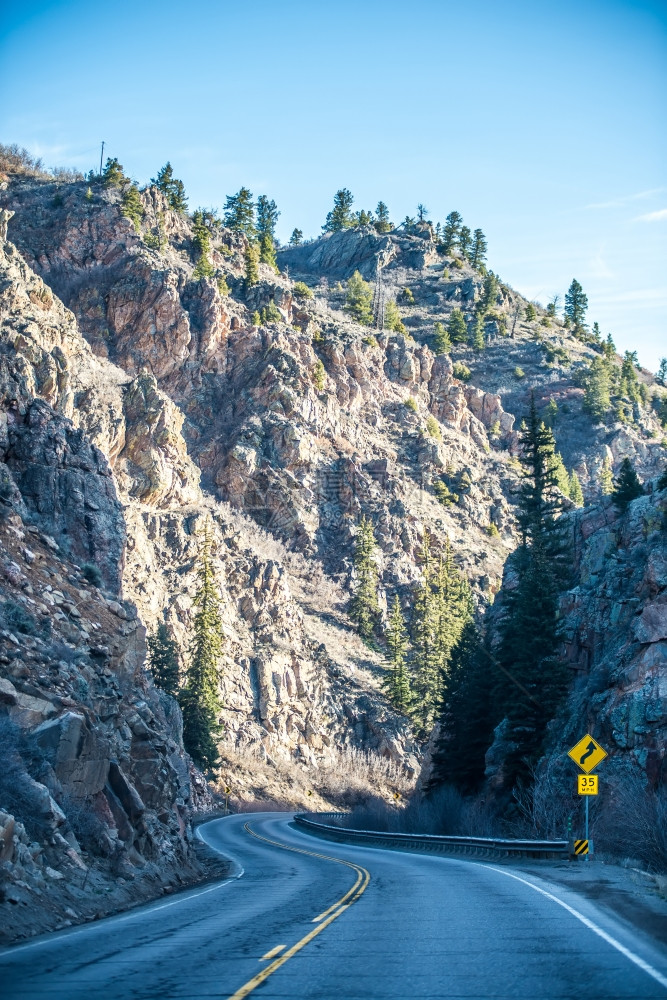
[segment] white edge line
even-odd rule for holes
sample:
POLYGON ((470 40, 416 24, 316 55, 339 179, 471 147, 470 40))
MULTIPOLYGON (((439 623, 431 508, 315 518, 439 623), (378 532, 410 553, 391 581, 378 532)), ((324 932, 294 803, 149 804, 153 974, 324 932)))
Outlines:
POLYGON ((664 987, 667 988, 667 978, 652 966, 627 948, 588 918, 561 899, 524 878, 492 865, 478 865, 484 868, 488 868, 514 879, 526 885, 562 907, 588 928, 664 987))
MULTIPOLYGON (((156 905, 149 904, 137 908, 126 914, 109 916, 98 921, 89 921, 69 933, 61 935, 62 939, 69 939, 100 926, 107 920, 113 921, 114 925, 149 913, 153 913, 191 900, 217 890, 235 881, 244 875, 244 869, 235 862, 239 869, 237 873, 229 878, 205 889, 186 895, 184 894, 169 902, 156 905)), ((26 950, 53 943, 56 939, 52 934, 57 932, 48 933, 36 941, 9 947, 0 952, 0 963, 3 959, 11 958, 15 955, 26 950)), ((195 834, 205 844, 215 850, 204 838, 199 835, 198 827, 195 834)))

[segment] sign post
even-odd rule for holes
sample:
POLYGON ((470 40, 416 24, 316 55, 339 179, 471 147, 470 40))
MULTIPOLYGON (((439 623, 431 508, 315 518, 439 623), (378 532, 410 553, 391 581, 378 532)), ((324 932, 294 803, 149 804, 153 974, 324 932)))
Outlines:
POLYGON ((608 754, 594 738, 587 734, 572 748, 568 751, 568 755, 584 773, 578 776, 577 790, 579 795, 584 796, 585 804, 585 839, 581 841, 575 841, 574 851, 576 855, 584 854, 588 863, 592 849, 592 845, 589 839, 589 796, 598 794, 599 788, 598 775, 590 774, 608 754))

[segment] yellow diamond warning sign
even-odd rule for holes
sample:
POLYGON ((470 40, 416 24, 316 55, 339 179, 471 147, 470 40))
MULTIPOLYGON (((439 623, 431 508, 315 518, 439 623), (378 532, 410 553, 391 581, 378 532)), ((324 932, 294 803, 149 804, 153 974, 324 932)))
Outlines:
POLYGON ((573 760, 585 773, 589 773, 596 768, 607 755, 607 753, 597 742, 593 737, 587 734, 567 753, 573 760))

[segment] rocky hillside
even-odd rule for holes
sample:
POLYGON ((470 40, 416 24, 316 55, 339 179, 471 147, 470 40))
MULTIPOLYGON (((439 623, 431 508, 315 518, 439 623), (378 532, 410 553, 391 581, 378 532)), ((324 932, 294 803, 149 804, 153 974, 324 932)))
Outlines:
MULTIPOLYGON (((351 556, 361 514, 373 519, 382 597, 397 591, 407 609, 420 574, 418 555, 427 528, 436 552, 449 542, 483 613, 500 588, 505 560, 516 544, 517 424, 525 413, 531 387, 552 423, 565 464, 578 473, 588 500, 596 497, 602 461, 631 457, 643 478, 657 474, 664 461, 663 431, 651 405, 634 404, 633 422, 595 423, 584 410, 581 374, 597 353, 541 307, 526 321, 526 300, 500 281, 484 318, 484 348, 455 344, 450 353, 435 353, 434 328, 459 308, 469 317, 483 293, 483 275, 457 256, 442 256, 429 224, 379 235, 370 227, 348 230, 278 253, 280 272, 262 263, 255 284, 244 281, 247 239, 207 216, 207 275, 197 268, 201 247, 190 217, 172 210, 154 186, 141 193, 141 216, 125 217, 123 186, 9 175, 0 194, 8 238, 0 248, 5 492, 18 532, 29 526, 54 539, 68 579, 88 562, 99 570, 107 594, 151 632, 162 619, 185 652, 189 638, 199 531, 209 521, 226 635, 221 677, 224 726, 222 779, 239 799, 265 797, 295 802, 345 802, 340 773, 363 794, 365 770, 386 758, 386 771, 374 773, 387 795, 414 776, 419 750, 407 721, 391 709, 381 692, 382 657, 355 636, 345 612, 353 577, 351 556), (362 326, 346 312, 344 283, 358 269, 386 302, 397 300, 404 333, 362 326), (437 487, 445 487, 452 499, 441 503, 437 487)), ((583 649, 590 627, 588 610, 572 626, 572 649, 583 649)), ((638 378, 653 389, 647 372, 638 378)))
MULTIPOLYGON (((624 789, 626 801, 634 788, 639 810, 642 790, 664 788, 667 765, 667 566, 667 489, 657 489, 657 479, 647 483, 648 494, 633 501, 622 514, 609 498, 565 516, 572 545, 573 569, 572 587, 561 596, 562 657, 571 669, 570 696, 550 727, 543 758, 537 768, 538 785, 545 785, 545 795, 537 797, 543 823, 558 820, 562 831, 567 814, 576 810, 577 798, 573 791, 575 770, 566 753, 587 731, 593 733, 610 755, 601 768, 602 807, 612 806, 614 798, 624 789), (543 799, 550 795, 553 800, 548 806, 543 799)), ((486 758, 487 789, 502 788, 508 748, 502 723, 486 758)), ((422 782, 428 781, 429 760, 427 754, 422 782)))

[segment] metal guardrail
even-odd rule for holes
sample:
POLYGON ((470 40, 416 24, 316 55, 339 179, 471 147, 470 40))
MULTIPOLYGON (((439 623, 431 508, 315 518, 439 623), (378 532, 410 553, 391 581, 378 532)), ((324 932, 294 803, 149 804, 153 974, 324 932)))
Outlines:
POLYGON ((312 814, 295 814, 294 821, 300 826, 340 842, 362 843, 443 853, 465 854, 495 858, 521 857, 544 858, 567 858, 572 848, 568 841, 547 841, 489 838, 460 837, 361 830, 346 827, 328 821, 347 818, 345 813, 316 813, 312 814))

